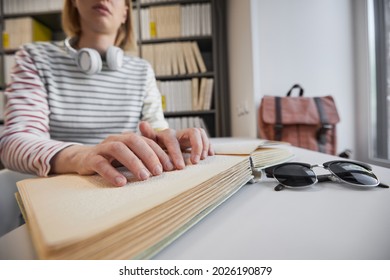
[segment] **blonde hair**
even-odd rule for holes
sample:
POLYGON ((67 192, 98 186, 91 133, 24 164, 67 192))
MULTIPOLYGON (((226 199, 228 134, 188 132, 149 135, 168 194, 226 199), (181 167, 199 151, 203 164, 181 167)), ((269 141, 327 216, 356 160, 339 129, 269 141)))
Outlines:
MULTIPOLYGON (((125 0, 126 5, 128 8, 128 16, 124 24, 119 27, 117 35, 115 41, 115 46, 122 48, 125 51, 133 51, 136 49, 136 45, 133 26, 133 20, 132 5, 131 0, 125 0)), ((64 0, 64 6, 62 12, 62 25, 63 29, 67 36, 72 37, 78 37, 81 35, 81 31, 80 16, 77 9, 73 3, 73 0, 64 0)))

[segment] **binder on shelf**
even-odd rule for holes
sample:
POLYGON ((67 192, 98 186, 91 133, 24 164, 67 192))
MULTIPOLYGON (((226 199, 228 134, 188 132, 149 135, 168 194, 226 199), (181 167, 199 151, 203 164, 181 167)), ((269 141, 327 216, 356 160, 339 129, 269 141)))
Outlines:
POLYGON ((175 50, 176 43, 170 43, 169 46, 168 51, 169 49, 170 62, 172 70, 172 75, 177 75, 180 73, 179 70, 179 58, 175 50))
POLYGON ((185 61, 187 72, 188 74, 198 73, 198 70, 195 61, 193 57, 193 53, 192 52, 190 47, 189 49, 189 44, 186 42, 185 42, 181 44, 182 46, 182 50, 184 54, 185 61))
POLYGON ((203 110, 209 110, 211 109, 212 99, 213 92, 214 80, 213 78, 208 78, 206 84, 205 95, 204 97, 203 110))
POLYGON ((186 71, 185 62, 184 54, 181 50, 181 46, 180 43, 175 43, 174 46, 175 52, 177 56, 177 60, 179 68, 179 72, 182 76, 183 75, 187 73, 186 71))
POLYGON ((206 90, 207 86, 207 78, 201 78, 200 82, 199 93, 198 103, 197 110, 202 110, 204 105, 203 105, 205 101, 206 90))
POLYGON ((155 9, 146 8, 144 12, 144 15, 146 15, 146 19, 145 26, 149 29, 147 33, 148 34, 149 32, 149 36, 148 39, 157 38, 158 38, 157 35, 157 10, 155 9))
POLYGON ((196 111, 198 107, 199 93, 199 79, 197 78, 193 78, 192 81, 192 88, 191 92, 192 98, 192 110, 196 111))
POLYGON ((197 64, 199 68, 200 72, 206 72, 207 70, 205 64, 201 55, 201 53, 198 44, 195 42, 191 42, 190 45, 191 43, 192 50, 194 54, 197 64))
POLYGON ((141 35, 141 39, 146 40, 151 38, 150 31, 151 30, 150 23, 149 14, 149 10, 145 8, 141 8, 140 11, 140 25, 141 35))
POLYGON ((169 5, 165 6, 158 6, 144 9, 149 12, 149 23, 151 30, 150 34, 151 34, 150 38, 174 38, 180 36, 180 5, 169 5), (153 34, 153 29, 155 25, 155 34, 153 34))
POLYGON ((0 88, 0 121, 2 122, 4 121, 5 105, 5 98, 4 93, 0 88))
POLYGON ((3 67, 4 63, 3 55, 0 55, 0 67, 1 65, 0 70, 0 91, 4 88, 5 84, 5 82, 4 77, 5 79, 4 68, 6 67, 3 67))
POLYGON ((149 46, 149 44, 147 45, 142 46, 142 57, 148 61, 151 65, 154 70, 155 71, 156 71, 155 67, 154 50, 154 46, 150 44, 149 46))
POLYGON ((10 55, 8 54, 3 56, 4 74, 4 84, 5 86, 9 84, 11 81, 11 76, 12 70, 14 66, 15 62, 14 55, 10 55))

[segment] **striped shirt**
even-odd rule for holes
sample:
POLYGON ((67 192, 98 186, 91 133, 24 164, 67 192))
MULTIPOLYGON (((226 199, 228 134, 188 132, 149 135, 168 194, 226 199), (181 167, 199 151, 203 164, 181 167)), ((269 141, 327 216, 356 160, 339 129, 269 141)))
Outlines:
POLYGON ((50 170, 50 161, 54 155, 67 146, 77 144, 95 145, 111 134, 117 134, 126 131, 137 131, 137 127, 140 120, 148 121, 154 129, 163 129, 169 127, 164 118, 161 103, 161 96, 157 88, 154 73, 149 63, 142 59, 136 57, 124 56, 123 65, 118 71, 111 71, 103 61, 103 71, 94 75, 87 75, 79 70, 74 59, 70 56, 63 42, 25 44, 15 55, 15 64, 11 77, 12 81, 8 86, 5 93, 7 100, 5 115, 5 128, 0 139, 0 154, 2 162, 7 168, 28 173, 34 173, 40 176, 46 176, 50 170))

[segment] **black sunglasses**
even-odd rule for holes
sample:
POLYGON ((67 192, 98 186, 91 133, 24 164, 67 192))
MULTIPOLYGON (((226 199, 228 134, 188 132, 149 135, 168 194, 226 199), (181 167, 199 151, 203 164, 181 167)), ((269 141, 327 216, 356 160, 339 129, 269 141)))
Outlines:
POLYGON ((367 164, 358 162, 338 160, 340 161, 331 161, 327 162, 322 165, 311 165, 306 163, 294 162, 288 162, 267 168, 265 170, 267 177, 275 178, 279 183, 275 188, 275 191, 279 191, 285 188, 302 188, 312 186, 318 182, 329 181, 334 181, 346 183, 350 185, 362 187, 376 187, 389 188, 389 186, 381 183, 372 171, 372 167, 367 164), (316 175, 313 169, 315 167, 322 167, 328 170, 331 174, 323 175, 316 175))

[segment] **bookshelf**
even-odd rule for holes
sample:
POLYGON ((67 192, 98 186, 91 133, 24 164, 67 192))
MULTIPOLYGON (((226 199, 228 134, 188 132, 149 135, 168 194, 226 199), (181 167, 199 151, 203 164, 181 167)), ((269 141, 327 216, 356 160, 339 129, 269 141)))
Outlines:
MULTIPOLYGON (((11 64, 13 63, 12 58, 17 49, 18 42, 15 41, 13 47, 9 47, 5 48, 5 40, 10 43, 9 38, 11 34, 4 35, 7 21, 12 22, 11 26, 19 20, 30 18, 34 23, 49 28, 50 36, 49 40, 60 40, 64 38, 64 34, 61 27, 61 16, 62 0, 40 0, 26 1, 2 0, 0 3, 0 66, 0 125, 4 124, 3 123, 4 97, 3 92, 5 88, 9 74, 11 64)), ((26 21, 24 23, 18 22, 19 26, 31 24, 26 21)), ((25 38, 19 38, 22 41, 27 39, 25 38)), ((20 32, 14 31, 17 33, 22 33, 20 32)))
MULTIPOLYGON (((3 12, 4 14, 3 7, 3 1, 1 1, 0 4, 0 34, 1 32, 0 41, 0 52, 1 50, 0 57, 0 134, 3 128, 4 118, 4 108, 5 98, 3 92, 5 88, 4 79, 4 62, 3 41, 3 36, 2 34, 4 29, 4 25, 3 12)), ((0 169, 2 169, 2 165, 0 161, 0 169)))
MULTIPOLYGON (((230 136, 230 125, 229 98, 227 74, 226 29, 225 31, 226 4, 224 0, 183 0, 179 1, 159 0, 148 1, 144 0, 133 0, 133 6, 135 29, 138 40, 138 55, 146 59, 145 55, 148 48, 156 48, 165 45, 162 49, 158 51, 157 60, 167 56, 167 49, 174 45, 184 50, 184 45, 196 44, 206 69, 196 69, 191 72, 172 72, 156 71, 156 67, 154 67, 158 84, 163 83, 167 84, 178 83, 177 87, 182 89, 179 93, 186 92, 192 96, 192 83, 189 87, 189 82, 194 83, 198 80, 198 95, 202 80, 214 81, 210 84, 211 95, 209 104, 195 110, 187 108, 164 112, 167 119, 176 119, 169 124, 179 123, 178 118, 181 124, 187 123, 190 127, 194 125, 193 120, 196 119, 196 125, 199 121, 205 126, 211 137, 230 136), (186 13, 180 18, 186 21, 186 27, 184 31, 176 27, 176 35, 169 36, 170 28, 161 29, 161 24, 153 26, 159 34, 166 34, 162 36, 150 35, 146 38, 143 16, 147 10, 152 11, 158 16, 160 10, 169 11, 172 6, 176 6, 176 11, 186 13), (188 25, 195 22, 195 32, 189 33, 193 27, 188 25), (207 30, 204 29, 206 20, 207 22, 207 30), (183 90, 185 83, 188 90, 183 90), (194 15, 198 15, 197 20, 194 15)), ((43 0, 25 1, 3 0, 0 6, 0 30, 4 32, 4 22, 9 19, 22 18, 28 16, 48 27, 52 32, 52 40, 60 40, 64 38, 61 26, 61 11, 62 0, 55 7, 54 0, 43 0), (30 4, 19 7, 11 6, 18 2, 25 2, 30 4)), ((3 49, 3 36, 0 36, 0 61, 1 65, 0 78, 0 93, 5 89, 5 60, 7 56, 13 55, 16 49, 3 49)), ((165 15, 165 22, 170 16, 165 15)), ((180 21, 180 28, 184 28, 180 21)), ((3 122, 1 113, 0 122, 3 122)))
MULTIPOLYGON (((137 0, 135 3, 138 44, 140 56, 150 61, 148 48, 167 45, 175 49, 177 54, 177 44, 196 43, 199 49, 207 71, 196 70, 192 72, 182 73, 175 73, 173 69, 170 74, 160 74, 159 67, 154 65, 158 84, 166 82, 187 82, 198 81, 197 90, 183 90, 173 97, 174 101, 187 100, 194 97, 194 92, 198 91, 198 98, 201 94, 200 85, 202 80, 213 80, 210 104, 202 108, 195 109, 186 107, 182 110, 165 110, 165 115, 170 123, 184 123, 188 120, 190 126, 193 119, 199 118, 205 125, 209 135, 215 137, 230 136, 230 110, 227 73, 226 26, 225 22, 226 12, 226 0, 186 0, 178 1, 156 0, 137 0), (159 22, 171 22, 173 28, 159 32, 159 22), (177 96, 181 94, 188 94, 192 97, 182 98, 177 96), (170 122, 170 118, 175 120, 170 122)), ((155 56, 167 55, 167 51, 154 51, 155 56)), ((164 103, 169 104, 168 96, 164 103)), ((164 90, 160 90, 164 99, 164 90)))

